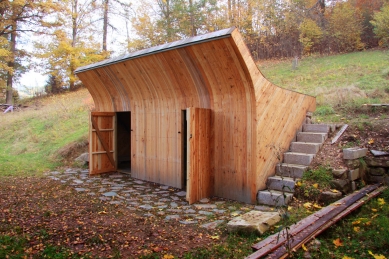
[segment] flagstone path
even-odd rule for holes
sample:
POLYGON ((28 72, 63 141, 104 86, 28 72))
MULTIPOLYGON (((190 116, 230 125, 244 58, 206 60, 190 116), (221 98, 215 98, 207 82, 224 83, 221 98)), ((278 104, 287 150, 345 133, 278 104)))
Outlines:
POLYGON ((183 224, 197 224, 201 227, 212 229, 223 223, 228 221, 241 214, 253 210, 267 210, 262 206, 256 206, 223 199, 215 197, 211 199, 205 198, 190 206, 186 200, 186 192, 176 188, 157 184, 132 178, 129 174, 117 173, 107 175, 89 176, 89 170, 73 169, 70 168, 63 172, 55 171, 47 173, 47 177, 73 187, 78 192, 93 196, 98 196, 101 201, 118 206, 123 206, 130 210, 139 212, 145 217, 162 217, 166 220, 173 220, 183 224))

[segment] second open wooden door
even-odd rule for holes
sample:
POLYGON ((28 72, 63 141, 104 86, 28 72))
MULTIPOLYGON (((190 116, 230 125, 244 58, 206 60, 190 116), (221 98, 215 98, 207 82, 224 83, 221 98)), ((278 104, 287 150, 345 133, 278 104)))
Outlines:
POLYGON ((200 108, 189 108, 186 110, 187 122, 187 177, 187 199, 190 205, 191 204, 203 198, 211 196, 212 180, 210 166, 210 147, 211 125, 211 110, 200 108))

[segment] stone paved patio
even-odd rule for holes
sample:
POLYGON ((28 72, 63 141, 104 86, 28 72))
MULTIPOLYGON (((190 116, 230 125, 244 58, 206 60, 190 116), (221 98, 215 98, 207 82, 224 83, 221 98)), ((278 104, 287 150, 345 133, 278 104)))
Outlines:
POLYGON ((256 206, 223 199, 215 197, 202 199, 197 203, 191 205, 185 200, 186 192, 176 188, 161 185, 132 178, 129 174, 118 173, 94 176, 89 176, 89 170, 73 169, 68 169, 63 172, 54 171, 47 173, 47 177, 59 181, 64 184, 71 186, 78 192, 93 196, 99 196, 100 201, 119 206, 123 206, 130 210, 140 213, 145 217, 162 217, 166 220, 173 220, 182 224, 196 224, 202 227, 210 229, 215 228, 219 225, 230 220, 235 217, 250 210, 268 210, 262 206, 256 206))

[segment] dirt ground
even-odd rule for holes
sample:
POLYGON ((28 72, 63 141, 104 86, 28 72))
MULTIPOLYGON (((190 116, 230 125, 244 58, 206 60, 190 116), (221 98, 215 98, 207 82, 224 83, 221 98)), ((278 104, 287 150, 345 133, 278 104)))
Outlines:
POLYGON ((215 238, 210 231, 192 226, 178 224, 174 222, 167 222, 162 219, 145 217, 135 213, 123 207, 103 203, 97 198, 78 193, 68 186, 47 178, 2 178, 0 189, 0 232, 3 235, 27 237, 28 243, 26 252, 32 256, 40 252, 48 245, 68 248, 75 253, 82 254, 90 253, 93 259, 98 256, 108 258, 113 257, 120 252, 120 258, 137 258, 142 255, 149 255, 157 252, 160 256, 173 254, 178 256, 197 248, 209 246, 218 242, 223 242, 223 238, 215 238))
POLYGON ((343 158, 343 149, 346 148, 355 147, 368 148, 367 156, 374 157, 370 151, 370 150, 389 151, 389 113, 385 110, 381 109, 378 111, 372 111, 363 113, 363 119, 359 119, 362 114, 356 115, 357 114, 351 115, 348 119, 352 122, 339 123, 339 125, 348 123, 349 126, 336 143, 331 144, 332 139, 339 129, 339 128, 333 133, 331 133, 321 149, 311 164, 310 167, 314 169, 320 166, 327 166, 335 169, 346 168, 343 158))

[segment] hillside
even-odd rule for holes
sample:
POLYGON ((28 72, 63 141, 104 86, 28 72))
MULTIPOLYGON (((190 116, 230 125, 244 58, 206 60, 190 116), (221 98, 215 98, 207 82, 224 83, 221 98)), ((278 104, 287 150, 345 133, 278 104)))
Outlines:
POLYGON ((73 157, 77 154, 86 150, 88 129, 88 112, 93 105, 93 101, 89 93, 85 88, 76 92, 59 95, 33 99, 23 104, 27 107, 12 113, 0 114, 0 118, 1 122, 0 127, 0 175, 40 175, 44 172, 62 165, 66 162, 68 157, 73 157))

